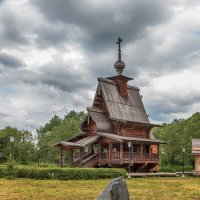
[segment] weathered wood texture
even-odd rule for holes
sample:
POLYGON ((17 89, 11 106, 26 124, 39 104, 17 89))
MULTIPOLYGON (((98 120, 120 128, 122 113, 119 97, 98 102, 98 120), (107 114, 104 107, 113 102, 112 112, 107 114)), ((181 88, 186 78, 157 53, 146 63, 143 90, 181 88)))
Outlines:
POLYGON ((106 106, 108 110, 109 115, 111 119, 126 121, 132 122, 136 122, 148 124, 150 123, 147 115, 142 102, 140 94, 138 89, 127 89, 128 95, 129 96, 125 97, 121 96, 116 84, 112 84, 105 82, 101 78, 100 85, 106 106))
POLYGON ((149 134, 147 130, 139 130, 129 129, 125 129, 124 132, 123 136, 124 135, 125 136, 134 137, 149 138, 149 134))
POLYGON ((86 120, 82 125, 82 131, 85 132, 86 132, 90 135, 94 135, 96 132, 96 124, 92 119, 90 116, 88 120, 87 118, 86 120))
POLYGON ((75 137, 59 143, 56 145, 59 147, 66 150, 74 150, 72 156, 70 156, 70 163, 73 167, 80 166, 84 167, 103 166, 112 166, 128 168, 129 163, 129 158, 132 167, 131 171, 143 171, 147 172, 156 171, 159 161, 159 144, 165 142, 155 139, 149 130, 156 125, 150 123, 142 101, 138 88, 127 84, 127 83, 131 78, 121 75, 119 75, 108 78, 98 78, 99 82, 94 99, 92 107, 87 109, 88 112, 86 117, 81 124, 81 133, 75 137), (129 142, 133 143, 131 149, 128 148, 127 143, 129 142))

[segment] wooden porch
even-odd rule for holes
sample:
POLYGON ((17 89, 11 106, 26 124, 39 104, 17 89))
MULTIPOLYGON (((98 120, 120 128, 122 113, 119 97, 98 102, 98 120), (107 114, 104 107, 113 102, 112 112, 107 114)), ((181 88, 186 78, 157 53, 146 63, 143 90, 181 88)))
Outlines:
MULTIPOLYGON (((152 150, 152 146, 152 145, 148 144, 143 144, 141 145, 137 144, 133 144, 133 146, 130 150, 130 153, 126 147, 127 144, 119 143, 115 143, 109 146, 107 150, 107 144, 103 143, 103 144, 99 143, 101 144, 93 144, 90 147, 86 148, 92 150, 93 146, 97 146, 98 145, 100 147, 94 152, 92 151, 84 152, 84 149, 79 151, 78 150, 71 152, 70 159, 71 167, 77 167, 75 166, 85 167, 102 166, 106 166, 119 165, 117 166, 128 165, 130 161, 130 165, 137 164, 158 164, 159 160, 159 158, 158 151, 152 150), (137 150, 139 152, 133 152, 137 150)), ((155 149, 155 144, 153 146, 155 149)), ((158 148, 157 144, 156 147, 158 148)))
MULTIPOLYGON (((157 168, 159 161, 159 145, 160 141, 153 140, 149 139, 140 138, 136 138, 121 136, 112 134, 104 133, 104 135, 88 136, 81 135, 81 138, 79 138, 74 141, 62 141, 56 145, 61 148, 60 158, 63 158, 63 150, 69 151, 69 166, 72 167, 121 167, 127 169, 129 165, 132 166, 132 172, 141 172, 142 170, 145 172, 155 172, 157 168), (128 147, 128 143, 132 145, 128 147)), ((60 160, 61 166, 63 168, 63 159, 60 160)))
MULTIPOLYGON (((104 163, 111 163, 109 164, 116 163, 114 164, 119 163, 117 164, 129 163, 129 152, 123 152, 123 154, 119 153, 121 152, 117 152, 115 153, 111 152, 109 158, 109 153, 105 154, 106 153, 99 153, 99 164, 104 163), (122 155, 122 157, 119 156, 122 155)), ((137 152, 131 152, 130 155, 130 163, 141 163, 150 161, 151 162, 157 162, 159 161, 159 157, 158 154, 143 153, 137 152)))

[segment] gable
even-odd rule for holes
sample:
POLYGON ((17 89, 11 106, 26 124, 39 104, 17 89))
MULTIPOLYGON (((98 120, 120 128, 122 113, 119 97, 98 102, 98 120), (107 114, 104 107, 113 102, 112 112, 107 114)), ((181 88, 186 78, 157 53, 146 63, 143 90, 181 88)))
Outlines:
POLYGON ((90 109, 89 112, 89 114, 91 117, 96 123, 97 129, 100 130, 108 131, 109 132, 113 130, 113 126, 109 119, 108 118, 105 113, 100 112, 93 110, 95 109, 90 109))
POLYGON ((128 86, 128 96, 124 97, 120 95, 117 85, 111 81, 106 79, 105 79, 100 78, 99 81, 100 86, 103 96, 107 109, 110 119, 122 121, 135 122, 141 123, 148 124, 150 123, 143 104, 141 97, 139 93, 139 89, 135 87, 132 87, 128 86))

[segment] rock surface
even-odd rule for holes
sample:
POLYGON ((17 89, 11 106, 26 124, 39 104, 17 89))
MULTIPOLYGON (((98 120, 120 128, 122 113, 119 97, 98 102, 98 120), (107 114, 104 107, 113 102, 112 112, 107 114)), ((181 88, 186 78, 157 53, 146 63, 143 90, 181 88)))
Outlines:
POLYGON ((124 177, 119 177, 115 179, 114 179, 109 183, 105 189, 100 195, 97 199, 98 200, 129 200, 129 194, 126 182, 124 177))

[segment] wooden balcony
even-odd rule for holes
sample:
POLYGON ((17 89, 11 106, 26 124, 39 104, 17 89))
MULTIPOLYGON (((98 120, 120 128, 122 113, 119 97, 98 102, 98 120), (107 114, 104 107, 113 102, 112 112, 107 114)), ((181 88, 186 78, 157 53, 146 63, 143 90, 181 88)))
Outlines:
MULTIPOLYGON (((129 152, 114 152, 108 153, 110 152, 105 153, 101 152, 103 153, 96 153, 95 156, 96 161, 94 162, 98 161, 98 164, 103 165, 109 164, 107 165, 114 164, 121 165, 130 163, 129 162, 129 152)), ((159 159, 159 158, 158 154, 154 154, 139 152, 130 152, 130 162, 131 164, 138 163, 158 163, 159 159)), ((89 153, 82 156, 82 159, 80 153, 74 153, 73 156, 73 166, 80 165, 80 163, 85 164, 83 163, 87 161, 88 166, 90 165, 89 163, 90 159, 87 159, 93 156, 94 155, 89 154, 89 153)))
MULTIPOLYGON (((120 152, 115 152, 117 153, 110 153, 110 156, 109 153, 100 153, 99 156, 99 163, 102 164, 124 164, 129 163, 129 152, 124 152, 120 154, 120 152), (121 158, 120 156, 121 154, 121 158)), ((137 152, 131 152, 130 155, 130 162, 131 164, 136 163, 145 163, 143 162, 152 163, 157 163, 159 161, 159 157, 158 154, 153 154, 137 152)))

